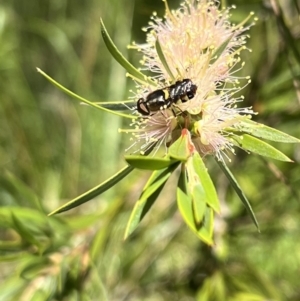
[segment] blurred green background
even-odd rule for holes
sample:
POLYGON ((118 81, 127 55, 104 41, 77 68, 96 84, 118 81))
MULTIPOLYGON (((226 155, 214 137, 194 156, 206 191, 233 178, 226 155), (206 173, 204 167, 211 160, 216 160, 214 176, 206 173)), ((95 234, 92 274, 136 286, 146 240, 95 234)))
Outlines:
MULTIPOLYGON (((124 242, 123 235, 130 211, 150 173, 135 171, 109 191, 80 207, 54 217, 47 217, 47 213, 103 181, 125 165, 123 158, 124 150, 130 144, 128 136, 119 134, 117 129, 125 125, 122 119, 82 105, 53 86, 35 70, 36 66, 76 93, 92 101, 121 100, 129 98, 132 82, 125 77, 126 72, 110 56, 101 38, 99 18, 103 18, 109 33, 123 54, 136 66, 141 57, 126 47, 133 41, 144 43, 146 34, 140 29, 147 24, 153 10, 162 16, 165 10, 161 0, 138 0, 134 1, 106 0, 89 1, 45 0, 16 1, 10 0, 0 2, 0 251, 0 301, 13 300, 180 300, 221 301, 300 300, 300 202, 300 149, 298 145, 275 145, 296 162, 292 164, 270 161, 239 151, 229 166, 249 198, 260 224, 261 234, 257 231, 239 200, 215 165, 209 162, 209 169, 218 190, 223 209, 215 224, 215 248, 206 247, 184 224, 176 211, 174 185, 171 180, 150 213, 130 239, 124 242)), ((253 106, 259 113, 256 120, 300 138, 299 118, 300 36, 299 1, 238 0, 227 3, 238 6, 232 12, 232 21, 237 24, 253 10, 260 21, 251 29, 248 45, 252 52, 243 51, 243 58, 246 62, 242 75, 251 75, 252 81, 244 91, 245 99, 243 106, 253 106), (273 9, 276 2, 281 9, 281 13, 273 9)), ((178 8, 179 1, 169 0, 170 8, 178 8)))

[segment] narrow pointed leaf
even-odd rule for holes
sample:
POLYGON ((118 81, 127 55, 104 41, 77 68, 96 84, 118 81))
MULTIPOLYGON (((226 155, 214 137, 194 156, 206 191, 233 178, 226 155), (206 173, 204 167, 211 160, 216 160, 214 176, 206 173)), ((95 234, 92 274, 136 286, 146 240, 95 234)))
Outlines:
POLYGON ((36 238, 32 232, 31 232, 23 221, 14 214, 12 212, 11 216, 13 224, 13 226, 15 229, 19 234, 23 240, 28 242, 32 244, 37 246, 39 249, 42 248, 42 244, 37 237, 36 238))
POLYGON ((238 136, 236 135, 232 137, 232 142, 236 145, 244 149, 257 154, 268 157, 278 160, 288 162, 294 162, 281 152, 272 146, 265 142, 259 139, 254 137, 247 134, 242 134, 244 135, 238 136))
POLYGON ((135 205, 132 211, 125 230, 124 236, 124 240, 126 240, 135 230, 138 226, 139 224, 151 208, 154 203, 158 197, 164 186, 165 185, 162 185, 156 189, 153 194, 150 195, 148 199, 143 200, 139 200, 135 205))
POLYGON ((263 124, 258 123, 251 120, 246 120, 241 122, 241 128, 238 129, 242 131, 256 137, 265 139, 277 142, 290 143, 300 143, 300 140, 283 132, 267 126, 263 124))
POLYGON ((199 177, 202 186, 205 192, 206 198, 205 200, 208 205, 212 208, 218 213, 220 213, 220 205, 217 193, 214 185, 212 181, 205 165, 199 153, 195 152, 192 158, 192 162, 196 172, 199 177))
POLYGON ((3 279, 0 284, 1 299, 4 301, 13 300, 19 300, 21 299, 17 297, 21 295, 24 296, 24 291, 29 288, 28 287, 28 282, 26 282, 20 277, 4 277, 7 279, 3 279))
POLYGON ((109 113, 119 116, 132 119, 133 117, 134 119, 138 118, 138 117, 131 115, 126 114, 118 112, 116 112, 107 108, 101 106, 80 96, 69 90, 57 82, 52 78, 40 69, 38 68, 36 68, 38 72, 42 75, 50 82, 55 86, 61 90, 65 93, 73 97, 90 106, 109 113))
POLYGON ((168 151, 168 155, 172 158, 176 160, 178 160, 182 162, 186 162, 187 160, 191 155, 191 150, 189 146, 189 134, 187 130, 182 130, 182 134, 170 147, 168 151))
POLYGON ((198 231, 200 237, 201 236, 203 241, 204 241, 211 245, 212 243, 213 245, 213 238, 214 216, 214 212, 212 208, 208 207, 206 207, 206 211, 205 216, 201 227, 198 231))
POLYGON ((211 219, 207 222, 206 227, 200 226, 200 228, 195 224, 194 215, 192 205, 192 197, 187 193, 186 186, 186 176, 184 172, 182 172, 179 179, 177 190, 177 204, 180 212, 185 222, 188 226, 201 240, 209 245, 213 245, 212 231, 209 227, 213 226, 213 220, 211 219))
MULTIPOLYGON (((19 260, 28 260, 30 259, 32 255, 29 255, 29 253, 24 253, 24 244, 21 244, 20 242, 20 247, 15 249, 11 250, 2 249, 2 245, 0 249, 1 250, 0 259, 0 263, 4 263, 13 262, 19 260)), ((0 287, 0 292, 2 292, 1 289, 0 287)), ((0 284, 1 286, 1 282, 0 284)))
POLYGON ((197 235, 198 237, 198 233, 197 229, 195 225, 192 206, 192 198, 187 192, 186 174, 182 171, 178 182, 177 193, 177 204, 180 212, 185 222, 197 235))
POLYGON ((206 201, 205 203, 206 198, 206 194, 201 184, 198 184, 194 186, 192 192, 191 190, 192 204, 193 208, 194 218, 195 221, 197 226, 200 226, 200 224, 202 221, 205 214, 206 208, 206 201))
POLYGON ((139 156, 127 155, 129 156, 125 156, 125 161, 126 159, 127 163, 134 167, 139 169, 154 170, 162 169, 167 167, 173 164, 177 161, 168 157, 160 158, 151 157, 143 156, 139 156))
POLYGON ((41 274, 46 267, 49 266, 49 258, 47 257, 35 257, 34 259, 30 260, 22 270, 20 274, 20 277, 25 278, 23 279, 30 280, 36 278, 38 274, 41 274))
POLYGON ((145 186, 141 195, 139 199, 136 203, 132 211, 128 222, 125 230, 124 239, 127 239, 136 228, 150 209, 156 200, 164 186, 166 182, 169 178, 178 165, 179 164, 174 164, 162 170, 154 171, 145 186))
POLYGON ((156 86, 156 83, 149 78, 145 75, 143 74, 130 63, 122 54, 117 48, 108 33, 102 19, 100 19, 101 29, 101 34, 105 44, 108 50, 118 63, 129 73, 140 80, 146 82, 151 85, 156 86))
MULTIPOLYGON (((116 111, 124 111, 135 108, 137 104, 136 101, 131 101, 133 100, 128 101, 126 100, 124 101, 110 101, 92 102, 95 104, 111 110, 116 111)), ((81 103, 81 104, 86 105, 85 103, 81 103)))
MULTIPOLYGON (((15 256, 14 252, 19 252, 23 251, 24 245, 20 240, 12 241, 6 241, 0 240, 0 250, 2 254, 14 254, 14 256, 15 256)), ((17 257, 12 257, 12 258, 16 258, 21 255, 19 254, 17 254, 17 257)), ((0 256, 0 263, 1 261, 1 254, 0 256)), ((8 258, 10 258, 9 256, 8 258)))
POLYGON ((88 191, 72 200, 55 210, 48 214, 49 216, 66 211, 67 211, 76 207, 90 200, 104 192, 113 186, 129 174, 134 168, 131 166, 126 166, 117 173, 102 183, 88 191))
POLYGON ((238 183, 233 175, 225 163, 216 159, 216 161, 221 169, 222 170, 229 181, 231 185, 235 191, 246 208, 246 209, 250 215, 250 216, 259 231, 259 225, 251 206, 248 200, 238 183))
POLYGON ((157 37, 155 44, 156 50, 156 51, 160 60, 164 67, 167 72, 172 80, 173 81, 175 81, 175 78, 168 64, 162 49, 159 41, 157 37))
POLYGON ((5 190, 9 191, 11 194, 15 195, 16 202, 21 206, 24 206, 24 201, 29 205, 41 211, 43 210, 41 203, 35 192, 31 190, 29 186, 27 186, 24 182, 19 179, 13 174, 10 172, 6 171, 2 174, 3 178, 2 176, 0 180, 0 185, 2 189, 5 187, 5 190))
POLYGON ((226 40, 216 49, 215 50, 212 55, 212 59, 210 60, 210 64, 212 64, 216 62, 225 50, 229 44, 233 36, 232 34, 227 40, 226 40))
POLYGON ((146 184, 140 197, 139 200, 144 200, 150 197, 155 191, 159 187, 166 182, 176 168, 178 167, 179 163, 178 163, 163 169, 165 170, 160 170, 154 171, 146 184))
MULTIPOLYGON (((294 36, 294 35, 291 31, 285 20, 285 17, 283 12, 281 6, 277 4, 276 7, 276 12, 274 15, 276 16, 276 20, 280 28, 279 32, 280 32, 282 37, 285 42, 286 45, 289 45, 289 49, 291 49, 293 53, 294 57, 297 61, 299 66, 300 62, 300 53, 297 41, 294 36)), ((298 13, 299 15, 299 11, 298 9, 298 13)), ((298 7, 298 6, 299 5, 295 6, 298 7)))

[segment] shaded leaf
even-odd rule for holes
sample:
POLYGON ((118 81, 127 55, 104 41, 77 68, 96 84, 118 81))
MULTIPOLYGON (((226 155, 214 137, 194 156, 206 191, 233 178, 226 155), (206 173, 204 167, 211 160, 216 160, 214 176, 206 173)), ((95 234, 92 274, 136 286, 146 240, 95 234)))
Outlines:
POLYGON ((60 293, 62 293, 64 289, 67 280, 67 276, 69 272, 70 271, 69 266, 67 262, 68 259, 66 258, 62 258, 61 262, 59 264, 59 272, 57 275, 57 291, 60 293))
POLYGON ((162 169, 167 167, 173 164, 177 161, 167 157, 162 158, 152 157, 133 155, 129 155, 125 156, 125 161, 126 159, 127 163, 134 167, 139 169, 154 170, 162 169))
MULTIPOLYGON (((15 252, 19 252, 23 250, 24 246, 20 240, 6 241, 1 241, 0 239, 0 252, 4 252, 9 254, 10 253, 15 252)), ((0 261, 2 261, 1 256, 0 254, 0 261)), ((12 258, 14 258, 15 254, 14 254, 12 258)))
POLYGON ((55 229, 60 229, 61 234, 69 229, 67 225, 59 219, 54 217, 53 218, 49 218, 43 213, 37 210, 23 207, 3 207, 0 211, 0 226, 7 228, 10 227, 15 227, 15 223, 13 219, 12 220, 12 215, 18 218, 18 220, 22 220, 22 222, 31 232, 43 234, 47 234, 51 236, 54 233, 55 229))
POLYGON ((28 229, 27 224, 23 222, 20 218, 13 214, 12 213, 12 217, 13 225, 15 229, 19 234, 21 236, 22 240, 26 241, 32 244, 37 246, 39 248, 43 247, 42 246, 42 245, 38 238, 28 229))
POLYGON ((136 203, 132 211, 128 222, 125 230, 124 239, 127 239, 130 234, 136 229, 138 225, 152 206, 156 200, 164 186, 166 182, 169 178, 174 170, 176 169, 179 164, 178 163, 161 170, 154 171, 145 186, 141 195, 139 199, 136 203))
MULTIPOLYGON (((197 294, 197 301, 223 301, 228 300, 227 296, 226 281, 225 281, 223 272, 219 271, 214 271, 212 275, 209 276, 211 277, 206 277, 203 284, 199 290, 197 294)), ((240 299, 239 301, 245 301, 241 299, 240 299)))
POLYGON ((21 270, 20 277, 27 280, 33 279, 37 277, 37 274, 43 273, 43 270, 47 267, 49 266, 50 262, 48 257, 35 257, 29 262, 28 262, 22 271, 21 270))
POLYGON ((9 172, 5 172, 3 178, 1 177, 0 182, 1 180, 0 185, 3 189, 4 188, 10 192, 11 194, 15 195, 16 202, 21 206, 28 205, 41 211, 42 211, 42 206, 39 199, 34 191, 33 191, 19 179, 16 176, 9 172))
POLYGON ((280 28, 279 33, 281 33, 281 35, 287 46, 288 44, 289 46, 289 47, 292 51, 294 56, 299 66, 300 64, 300 55, 299 46, 297 43, 293 33, 290 30, 286 23, 283 12, 280 5, 278 3, 276 6, 276 11, 274 11, 274 15, 276 16, 276 20, 280 28))
POLYGON ((232 142, 236 145, 244 149, 257 154, 275 159, 277 160, 289 162, 294 162, 281 152, 272 146, 265 142, 259 139, 254 137, 247 134, 244 134, 240 136, 234 135, 236 136, 232 136, 232 142))
POLYGON ((250 215, 250 216, 259 231, 259 225, 251 206, 247 198, 233 175, 225 163, 216 159, 216 161, 221 169, 222 170, 229 181, 231 185, 236 192, 242 202, 246 208, 246 209, 250 215))
POLYGON ((130 166, 126 166, 117 173, 102 183, 81 195, 70 201, 65 204, 57 209, 48 214, 49 216, 66 211, 67 211, 76 207, 90 200, 104 192, 113 186, 129 174, 134 168, 135 167, 130 166))

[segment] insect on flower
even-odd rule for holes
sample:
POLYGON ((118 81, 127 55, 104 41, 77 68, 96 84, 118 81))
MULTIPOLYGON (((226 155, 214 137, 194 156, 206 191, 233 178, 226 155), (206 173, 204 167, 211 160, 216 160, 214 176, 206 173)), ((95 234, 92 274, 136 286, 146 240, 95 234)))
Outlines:
POLYGON ((172 104, 176 104, 180 99, 182 102, 186 102, 194 97, 197 90, 197 86, 189 79, 183 79, 182 81, 178 81, 174 84, 164 88, 156 90, 152 92, 145 98, 140 98, 137 103, 137 111, 141 114, 147 116, 154 112, 171 107, 172 104))
MULTIPOLYGON (((132 98, 136 99, 136 95, 147 95, 136 102, 128 101, 126 106, 129 110, 134 106, 134 116, 121 113, 117 114, 131 119, 130 129, 119 129, 119 132, 131 133, 133 142, 126 151, 134 148, 133 154, 125 157, 130 166, 125 167, 108 180, 57 209, 52 214, 65 211, 89 200, 112 186, 125 177, 135 168, 154 170, 133 210, 126 228, 125 239, 131 234, 156 200, 168 178, 180 168, 177 192, 177 204, 185 222, 200 239, 209 245, 214 245, 213 235, 214 213, 220 213, 221 208, 217 193, 203 159, 209 155, 213 156, 246 207, 257 228, 258 224, 250 204, 226 164, 224 157, 230 161, 230 153, 235 154, 235 147, 282 161, 291 162, 289 158, 261 139, 298 144, 300 140, 251 120, 251 116, 256 114, 251 107, 238 107, 243 98, 239 92, 251 81, 248 76, 241 77, 236 74, 244 65, 240 57, 241 50, 247 49, 245 32, 255 23, 244 26, 251 17, 252 13, 243 21, 236 25, 230 23, 230 8, 219 9, 220 0, 184 0, 179 9, 172 11, 168 8, 167 0, 163 0, 166 7, 165 18, 160 18, 154 13, 146 29, 147 33, 146 44, 132 44, 133 48, 143 53, 143 58, 141 62, 145 69, 153 73, 153 78, 146 76, 127 61, 119 52, 109 36, 102 21, 101 33, 108 49, 121 65, 127 69, 129 75, 135 82, 137 90, 132 98), (161 158, 156 152, 164 145, 165 156, 161 158), (149 85, 161 87, 149 93, 149 85), (140 115, 136 117, 136 110, 140 115), (139 151, 141 156, 135 155, 139 151)), ((63 87, 48 76, 42 73, 48 79, 66 92, 99 109, 116 113, 116 103, 101 102, 100 105, 86 100, 63 87)), ((125 103, 121 102, 121 110, 125 103)))

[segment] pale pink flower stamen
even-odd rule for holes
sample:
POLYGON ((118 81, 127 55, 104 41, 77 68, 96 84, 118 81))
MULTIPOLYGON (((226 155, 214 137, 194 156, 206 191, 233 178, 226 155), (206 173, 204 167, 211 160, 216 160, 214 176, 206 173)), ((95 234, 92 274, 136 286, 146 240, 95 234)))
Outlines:
MULTIPOLYGON (((146 149, 155 142, 159 145, 169 142, 173 130, 180 128, 185 125, 178 124, 180 115, 188 120, 187 124, 194 123, 192 127, 192 140, 201 155, 213 154, 222 160, 222 155, 227 156, 226 152, 234 153, 229 128, 238 128, 242 119, 247 118, 254 113, 251 108, 237 108, 237 104, 243 100, 242 96, 236 97, 234 96, 249 83, 249 77, 240 77, 236 74, 243 66, 239 55, 242 50, 247 49, 245 45, 247 36, 243 33, 251 26, 242 27, 243 23, 237 26, 229 23, 230 9, 220 10, 216 2, 204 0, 185 0, 180 8, 171 12, 166 4, 166 14, 163 19, 153 15, 147 29, 147 43, 142 45, 135 44, 131 47, 143 53, 142 63, 145 70, 149 70, 154 73, 153 77, 158 81, 157 89, 163 89, 179 80, 190 79, 197 87, 197 91, 193 98, 183 103, 179 102, 174 105, 174 110, 163 110, 151 116, 142 116, 141 126, 132 131, 138 142, 144 140, 141 149, 146 149), (161 60, 156 47, 158 41, 169 68, 166 68, 161 60), (220 54, 217 49, 224 49, 220 54), (242 87, 241 82, 246 82, 242 87)), ((150 88, 137 83, 139 94, 146 99, 150 88)))

